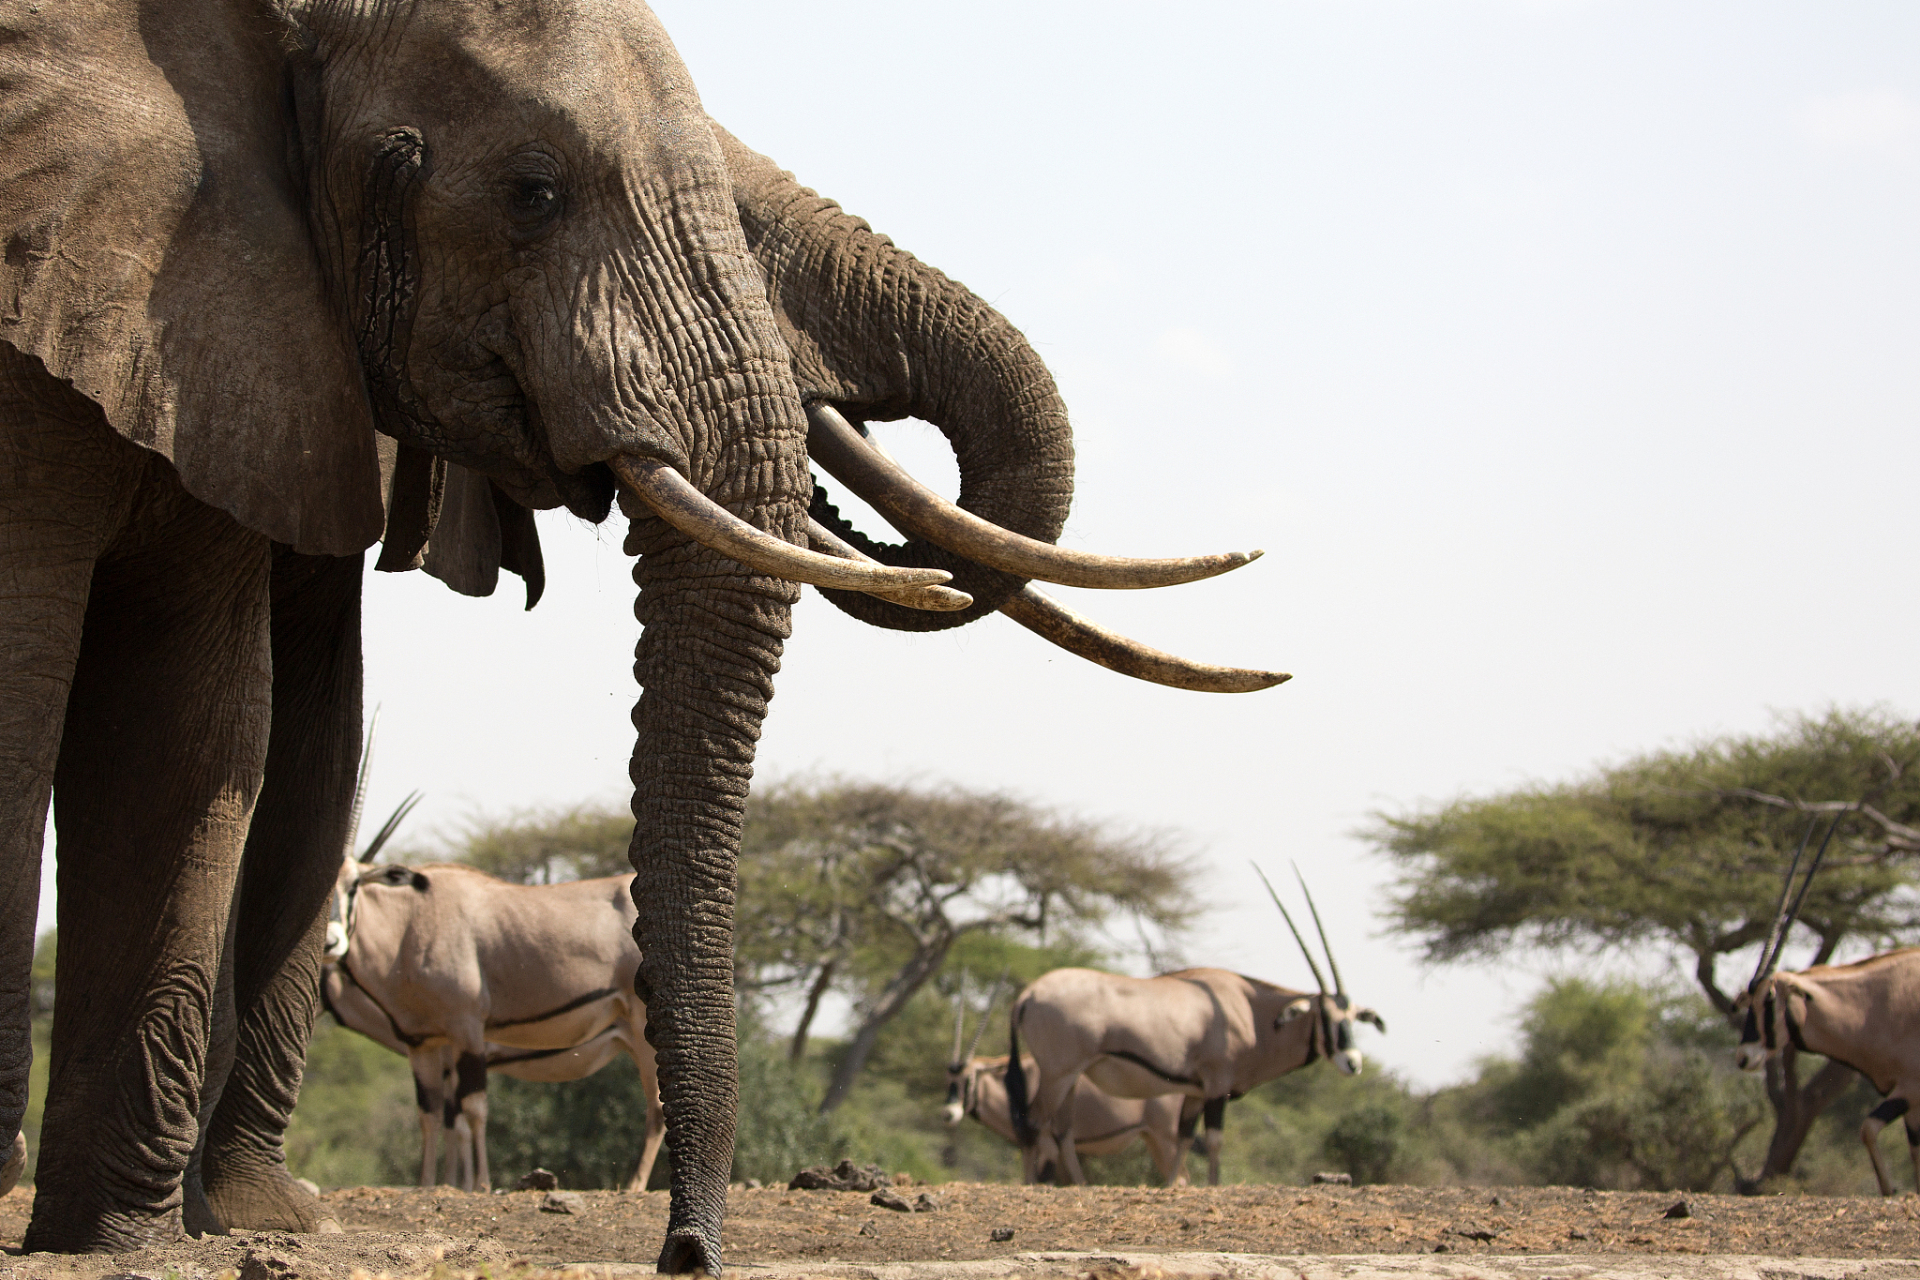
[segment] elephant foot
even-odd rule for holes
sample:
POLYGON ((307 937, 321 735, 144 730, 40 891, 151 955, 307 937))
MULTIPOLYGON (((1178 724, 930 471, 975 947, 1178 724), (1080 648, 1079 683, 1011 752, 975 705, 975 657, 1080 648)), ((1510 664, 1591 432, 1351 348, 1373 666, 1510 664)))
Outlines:
POLYGON ((692 1227, 680 1227, 669 1231, 657 1264, 657 1271, 662 1274, 700 1274, 716 1276, 721 1274, 720 1252, 717 1239, 710 1240, 705 1234, 692 1227))
POLYGON ((16 1133, 10 1153, 4 1164, 0 1166, 0 1196, 4 1196, 18 1184, 24 1170, 27 1154, 26 1140, 23 1133, 16 1133))
POLYGON ((342 1229, 314 1192, 292 1177, 283 1163, 249 1168, 244 1175, 231 1172, 207 1179, 206 1196, 215 1214, 234 1230, 280 1230, 297 1233, 331 1233, 342 1229))
POLYGON ((182 1226, 190 1237, 197 1239, 207 1236, 224 1236, 230 1234, 228 1228, 208 1202, 201 1180, 191 1169, 182 1184, 182 1226))
POLYGON ((23 1253, 43 1252, 76 1254, 133 1252, 144 1248, 176 1245, 185 1238, 180 1205, 152 1212, 102 1211, 98 1203, 70 1203, 70 1198, 37 1189, 32 1216, 22 1244, 23 1253))

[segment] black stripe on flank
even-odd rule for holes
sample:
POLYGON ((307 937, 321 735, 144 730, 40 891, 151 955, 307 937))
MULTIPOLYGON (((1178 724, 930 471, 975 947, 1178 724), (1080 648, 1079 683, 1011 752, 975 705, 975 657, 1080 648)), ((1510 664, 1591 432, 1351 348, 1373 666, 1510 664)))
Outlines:
POLYGON ((618 994, 618 988, 602 988, 584 994, 546 1013, 530 1017, 487 1023, 489 1029, 528 1025, 548 1020, 618 994))
POLYGON ((486 1060, 489 1069, 548 1058, 582 1049, 614 1034, 616 1027, 609 1027, 584 1041, 564 1046, 493 1055, 486 1060))
POLYGON ((1107 1051, 1105 1056, 1122 1059, 1134 1063, 1163 1080, 1171 1083, 1199 1087, 1200 1082, 1194 1079, 1170 1074, 1140 1056, 1127 1051, 1107 1051))
POLYGON ((1136 1124, 1127 1126, 1095 1136, 1082 1137, 1076 1134, 1075 1139, 1077 1145, 1082 1145, 1103 1142, 1138 1133, 1144 1130, 1146 1126, 1142 1124, 1136 1124))

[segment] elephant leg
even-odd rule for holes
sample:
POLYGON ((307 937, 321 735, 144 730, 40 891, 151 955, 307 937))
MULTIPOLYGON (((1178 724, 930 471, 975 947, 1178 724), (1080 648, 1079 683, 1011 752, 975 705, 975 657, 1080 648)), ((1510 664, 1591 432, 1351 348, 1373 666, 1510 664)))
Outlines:
POLYGON ((0 1142, 23 1154, 18 1138, 27 1102, 31 1054, 29 978, 38 905, 43 833, 96 559, 124 517, 148 455, 111 434, 94 406, 48 378, 10 347, 0 345, 0 1142))
POLYGON ((110 1251, 178 1237, 182 1229, 183 1181, 200 1129, 203 1087, 222 1021, 231 1036, 230 926, 241 853, 265 764, 271 699, 268 542, 186 494, 165 462, 151 459, 124 526, 95 567, 55 779, 62 949, 37 1194, 25 1242, 29 1251, 110 1251))
POLYGON ((315 1198, 297 1183, 285 1163, 284 1136, 301 1084, 308 1038, 319 1011, 327 905, 348 834, 360 747, 362 663, 360 620, 362 557, 306 557, 281 548, 275 551, 271 581, 274 712, 263 783, 246 844, 239 891, 234 967, 237 1034, 231 1069, 203 1138, 199 1163, 208 1205, 228 1227, 306 1232, 338 1227, 315 1198))

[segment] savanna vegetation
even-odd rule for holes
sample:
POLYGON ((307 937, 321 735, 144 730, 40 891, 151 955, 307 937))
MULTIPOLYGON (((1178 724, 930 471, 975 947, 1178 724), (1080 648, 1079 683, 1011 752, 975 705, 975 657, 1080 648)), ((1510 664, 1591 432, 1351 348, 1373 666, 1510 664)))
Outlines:
MULTIPOLYGON (((1374 1067, 1352 1080, 1320 1064, 1262 1087, 1228 1108, 1224 1174, 1229 1181, 1299 1182, 1324 1169, 1364 1182, 1580 1185, 1615 1189, 1777 1190, 1870 1195, 1875 1188, 1856 1130, 1876 1096, 1850 1069, 1788 1053, 1765 1080, 1734 1071, 1725 1009, 1773 918, 1785 864, 1812 819, 1847 810, 1787 961, 1826 959, 1842 944, 1887 946, 1915 936, 1913 857, 1920 848, 1920 732, 1882 712, 1785 719, 1775 733, 1644 755, 1567 782, 1379 816, 1365 834, 1399 869, 1388 920, 1437 963, 1511 956, 1581 974, 1550 980, 1516 1017, 1514 1053, 1480 1062, 1472 1080, 1426 1092, 1374 1067), (1651 982, 1593 977, 1607 955, 1644 957, 1648 950, 1687 957, 1686 976, 1651 982)), ((801 1166, 851 1156, 925 1179, 1017 1180, 1017 1152, 972 1121, 950 1131, 939 1122, 957 998, 964 998, 970 1038, 988 991, 998 993, 978 1052, 1004 1052, 1006 996, 1047 969, 1077 963, 1141 972, 1177 965, 1196 910, 1190 859, 1167 836, 1102 827, 996 795, 828 781, 771 788, 754 796, 743 843, 737 983, 741 1012, 741 1106, 736 1178, 783 1181, 801 1166), (827 1008, 840 1035, 820 1032, 827 1008)), ((419 1133, 405 1060, 323 1018, 288 1144, 291 1167, 325 1186, 413 1181, 419 1133)), ((637 1074, 623 1059, 588 1080, 560 1086, 491 1080, 490 1148, 497 1181, 543 1165, 571 1188, 620 1186, 636 1159, 643 1111, 637 1074)), ((464 860, 510 880, 533 883, 623 872, 631 821, 622 810, 584 808, 477 823, 440 848, 395 849, 390 861, 464 860)), ((47 937, 35 964, 37 1120, 55 948, 47 937)), ((1153 1182, 1144 1148, 1086 1163, 1098 1182, 1153 1182)))

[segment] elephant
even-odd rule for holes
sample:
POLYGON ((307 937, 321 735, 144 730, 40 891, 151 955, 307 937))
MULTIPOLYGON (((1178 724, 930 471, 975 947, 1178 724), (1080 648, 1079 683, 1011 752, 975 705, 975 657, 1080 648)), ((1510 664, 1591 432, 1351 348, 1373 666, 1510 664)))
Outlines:
POLYGON ((718 1270, 735 1101, 731 917, 740 816, 799 585, 882 628, 933 630, 1001 611, 1076 652, 1130 674, 1203 690, 1268 688, 1286 676, 1189 664, 1106 632, 1040 596, 1030 579, 1113 587, 1169 586, 1241 567, 1258 552, 1138 562, 1055 548, 1072 493, 1072 435, 1052 376, 1013 326, 963 287, 914 259, 712 123, 657 18, 634 0, 62 0, 0 16, 0 583, 0 750, 7 845, 0 859, 0 1137, 18 1133, 30 1056, 26 1000, 41 828, 55 810, 62 960, 29 1250, 102 1251, 233 1225, 314 1225, 317 1207, 289 1179, 279 1145, 317 1001, 326 898, 350 815, 360 722, 359 586, 368 547, 384 570, 429 569, 460 590, 485 592, 505 568, 541 590, 531 511, 559 507, 597 523, 620 502, 638 591, 633 813, 638 993, 649 1008, 675 1173, 661 1271, 718 1270), (864 423, 910 415, 943 429, 961 465, 957 505, 921 488, 866 437, 864 423), (909 535, 899 544, 870 539, 840 518, 809 475, 818 462, 909 535))

